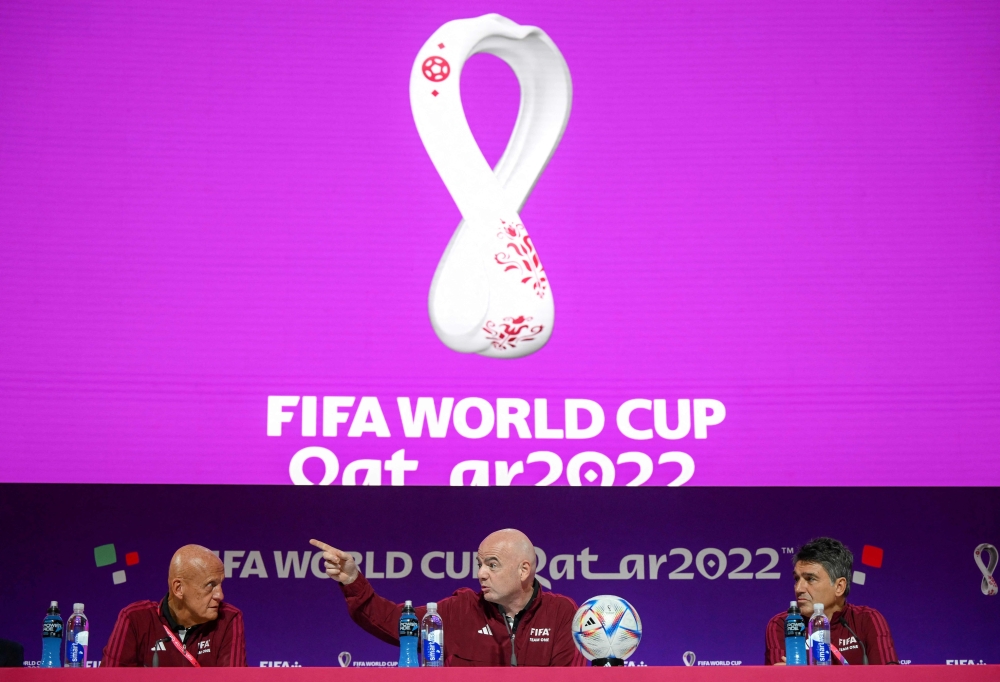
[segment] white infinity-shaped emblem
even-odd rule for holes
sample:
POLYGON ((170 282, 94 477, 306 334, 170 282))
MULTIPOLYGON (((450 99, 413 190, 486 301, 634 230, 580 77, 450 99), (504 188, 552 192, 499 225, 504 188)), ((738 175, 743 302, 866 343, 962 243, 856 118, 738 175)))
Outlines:
POLYGON ((981 585, 982 594, 989 596, 997 595, 998 591, 998 585, 996 581, 992 576, 998 564, 998 551, 996 547, 987 543, 983 543, 976 547, 974 555, 977 566, 983 574, 981 585), (989 556, 987 563, 984 563, 982 558, 984 554, 989 556))
POLYGON ((521 357, 541 349, 552 333, 554 318, 552 288, 534 244, 518 215, 562 137, 570 112, 572 89, 568 66, 554 43, 540 28, 520 25, 497 14, 448 22, 438 29, 418 52, 410 77, 410 103, 418 132, 432 162, 463 216, 435 271, 429 295, 429 309, 432 326, 443 343, 455 351, 497 357, 521 357), (512 135, 496 168, 491 169, 472 135, 461 104, 459 81, 466 59, 480 52, 493 54, 512 66, 521 87, 520 109, 512 135))

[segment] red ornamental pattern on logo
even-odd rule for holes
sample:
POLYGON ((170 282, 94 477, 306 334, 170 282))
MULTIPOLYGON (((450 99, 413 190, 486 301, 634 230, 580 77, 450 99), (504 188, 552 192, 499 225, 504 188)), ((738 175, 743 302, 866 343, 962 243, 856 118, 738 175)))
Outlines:
POLYGON ((530 317, 520 316, 515 318, 505 317, 499 326, 492 321, 487 321, 482 329, 487 335, 487 339, 491 342, 494 349, 499 350, 516 349, 519 344, 532 341, 543 331, 544 325, 532 326, 528 323, 534 318, 530 317))
POLYGON ((497 235, 498 239, 506 240, 505 250, 495 254, 495 261, 505 267, 505 272, 516 271, 521 277, 521 282, 526 285, 530 282, 537 296, 544 299, 547 291, 547 278, 530 238, 521 223, 514 224, 501 220, 501 228, 497 235))
POLYGON ((450 74, 450 66, 444 58, 437 56, 433 56, 426 59, 423 63, 421 68, 424 76, 429 80, 433 82, 440 82, 445 80, 450 74))

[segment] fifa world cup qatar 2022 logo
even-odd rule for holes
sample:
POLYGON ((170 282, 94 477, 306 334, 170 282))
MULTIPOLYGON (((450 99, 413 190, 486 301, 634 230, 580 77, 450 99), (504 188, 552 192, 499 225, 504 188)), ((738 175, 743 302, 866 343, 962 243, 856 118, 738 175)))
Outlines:
POLYGON ((996 580, 992 575, 997 567, 1000 556, 996 547, 991 544, 983 543, 976 547, 974 554, 975 561, 983 577, 980 586, 983 594, 989 596, 996 596, 999 590, 996 580))
POLYGON ((444 344, 455 351, 507 358, 523 357, 540 349, 552 334, 554 315, 552 288, 533 241, 518 215, 558 145, 568 121, 573 90, 567 63, 551 39, 539 27, 521 26, 497 14, 447 22, 432 35, 417 54, 410 76, 410 101, 416 127, 431 160, 463 216, 445 250, 433 278, 429 296, 431 326, 444 344), (485 52, 503 59, 514 70, 521 87, 521 107, 506 150, 495 168, 491 169, 472 135, 461 103, 459 81, 463 65, 472 55, 485 52))

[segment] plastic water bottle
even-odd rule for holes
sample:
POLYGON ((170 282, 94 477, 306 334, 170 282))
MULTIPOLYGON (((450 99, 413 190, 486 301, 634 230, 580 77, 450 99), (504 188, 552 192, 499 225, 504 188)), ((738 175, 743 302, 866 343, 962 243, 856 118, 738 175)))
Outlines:
POLYGON ((73 603, 73 613, 68 619, 66 626, 66 646, 65 667, 86 667, 89 638, 89 622, 84 613, 84 603, 73 603))
POLYGON ((824 614, 824 604, 814 604, 814 612, 809 621, 809 652, 812 665, 831 665, 832 661, 830 644, 831 640, 829 621, 824 614))
POLYGON ((443 622, 437 611, 437 602, 428 602, 427 611, 421 622, 421 638, 423 662, 423 666, 430 667, 440 667, 444 666, 443 647, 444 641, 443 622))
POLYGON ((52 601, 43 622, 42 643, 42 654, 40 667, 47 668, 54 668, 61 667, 61 655, 63 631, 63 623, 57 601, 52 601))
POLYGON ((399 667, 419 667, 418 652, 419 626, 411 601, 406 600, 399 624, 399 638, 400 644, 399 667))
POLYGON ((807 666, 806 637, 806 625, 802 617, 796 601, 791 601, 789 610, 785 620, 785 634, 786 664, 790 666, 807 666))

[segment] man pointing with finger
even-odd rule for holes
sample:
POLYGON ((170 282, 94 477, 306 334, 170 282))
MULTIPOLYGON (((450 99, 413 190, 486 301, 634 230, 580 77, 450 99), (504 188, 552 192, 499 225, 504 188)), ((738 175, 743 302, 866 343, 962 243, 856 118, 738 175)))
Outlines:
MULTIPOLYGON (((481 590, 477 593, 464 587, 438 602, 438 611, 445 625, 444 655, 447 666, 584 666, 586 662, 573 643, 570 623, 577 607, 571 598, 543 591, 535 577, 535 553, 533 545, 524 533, 512 528, 492 533, 480 543, 477 555, 478 574, 481 590)), ((403 607, 376 594, 350 554, 315 539, 310 543, 323 551, 327 575, 339 582, 352 619, 367 631, 384 641, 399 646, 398 626, 403 607)), ((417 618, 421 619, 426 611, 425 606, 415 607, 417 618)))

